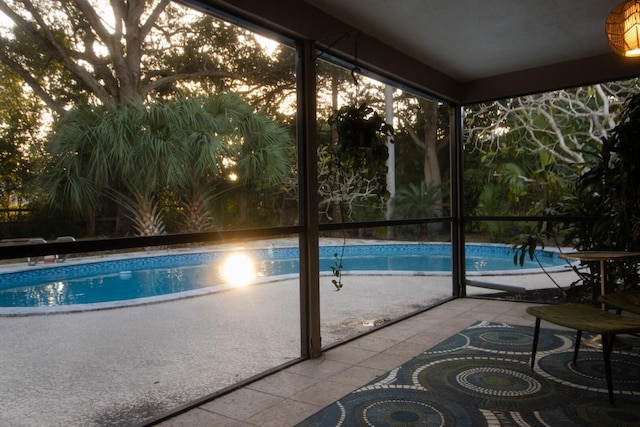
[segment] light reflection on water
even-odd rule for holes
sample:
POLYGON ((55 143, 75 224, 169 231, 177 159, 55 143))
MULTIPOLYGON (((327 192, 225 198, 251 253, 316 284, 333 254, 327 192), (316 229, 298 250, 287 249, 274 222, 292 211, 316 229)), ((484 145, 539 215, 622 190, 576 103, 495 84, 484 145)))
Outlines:
POLYGON ((249 285, 262 277, 298 272, 298 262, 293 260, 276 262, 268 261, 258 263, 245 256, 230 258, 229 263, 171 268, 131 271, 103 275, 0 290, 0 307, 35 307, 95 303, 125 300, 163 295, 227 284, 236 287, 249 285))
POLYGON ((476 271, 483 271, 487 269, 487 261, 483 259, 476 259, 478 260, 471 259, 471 261, 473 264, 473 270, 476 271))

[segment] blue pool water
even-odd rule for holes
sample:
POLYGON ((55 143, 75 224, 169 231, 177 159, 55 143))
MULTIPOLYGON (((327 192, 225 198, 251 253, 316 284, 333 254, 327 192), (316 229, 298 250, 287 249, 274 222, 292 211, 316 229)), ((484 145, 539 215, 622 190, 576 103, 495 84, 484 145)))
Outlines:
MULTIPOLYGON (((141 257, 99 262, 80 263, 46 268, 32 268, 28 270, 0 275, 0 307, 35 307, 101 303, 118 301, 137 300, 187 292, 210 291, 229 287, 228 280, 223 269, 230 254, 226 252, 212 251, 206 252, 141 257)), ((343 260, 344 272, 386 272, 432 274, 451 274, 451 251, 449 243, 435 244, 358 245, 345 247, 343 260)), ((231 267, 232 272, 244 272, 252 267, 255 274, 253 281, 282 276, 299 274, 298 248, 271 248, 243 252, 253 260, 253 266, 242 264, 231 267)), ((538 263, 529 261, 522 268, 513 265, 511 247, 496 245, 466 245, 466 267, 468 273, 484 274, 509 271, 516 272, 539 268, 538 263)), ((321 271, 330 273, 336 261, 334 254, 340 254, 342 247, 325 246, 320 248, 320 261, 321 271)), ((554 252, 539 251, 538 256, 546 269, 566 265, 554 252)))

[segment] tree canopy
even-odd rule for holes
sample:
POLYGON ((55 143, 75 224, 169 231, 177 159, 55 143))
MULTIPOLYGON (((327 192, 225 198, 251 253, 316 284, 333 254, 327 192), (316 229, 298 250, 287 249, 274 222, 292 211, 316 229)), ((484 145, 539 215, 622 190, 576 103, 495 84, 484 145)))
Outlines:
POLYGON ((271 83, 291 86, 291 81, 287 81, 290 71, 283 70, 277 58, 265 52, 259 43, 248 41, 253 35, 236 27, 168 0, 117 0, 106 2, 82 0, 0 0, 0 11, 14 23, 10 30, 0 34, 0 62, 20 76, 54 113, 62 114, 74 105, 82 103, 99 103, 105 105, 167 95, 177 90, 192 91, 211 89, 218 92, 242 85, 245 91, 253 90, 257 96, 268 97, 262 85, 259 90, 256 82, 265 83, 265 73, 269 74, 271 83))
POLYGON ((562 199, 569 190, 567 185, 581 175, 583 165, 594 160, 602 148, 603 138, 608 138, 615 125, 616 118, 627 98, 638 91, 638 79, 614 82, 531 95, 470 106, 466 113, 466 127, 465 150, 467 167, 465 171, 467 175, 465 199, 467 212, 489 215, 504 214, 543 214, 562 199), (474 173, 482 168, 483 174, 474 173))

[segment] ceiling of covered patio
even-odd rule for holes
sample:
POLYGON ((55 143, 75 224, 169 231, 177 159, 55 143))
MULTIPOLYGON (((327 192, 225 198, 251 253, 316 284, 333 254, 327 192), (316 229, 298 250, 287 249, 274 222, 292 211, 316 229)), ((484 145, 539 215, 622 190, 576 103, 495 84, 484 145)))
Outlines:
POLYGON ((448 0, 261 0, 207 0, 208 5, 289 37, 313 41, 327 54, 388 79, 449 101, 462 104, 638 76, 640 72, 640 58, 624 58, 613 53, 609 47, 604 30, 608 14, 622 0, 448 0))

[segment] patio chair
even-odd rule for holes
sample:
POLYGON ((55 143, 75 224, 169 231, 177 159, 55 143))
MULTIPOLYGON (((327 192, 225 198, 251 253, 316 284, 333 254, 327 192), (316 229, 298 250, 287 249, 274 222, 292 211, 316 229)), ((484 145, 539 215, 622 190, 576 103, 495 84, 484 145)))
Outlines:
MULTIPOLYGON (((30 266, 35 266, 39 261, 44 259, 44 257, 42 256, 37 256, 35 257, 27 257, 27 264, 30 266)), ((26 243, 29 244, 40 244, 47 243, 46 239, 40 238, 29 238, 26 243)))
POLYGON ((534 369, 541 320, 578 331, 577 332, 572 364, 577 364, 577 358, 583 331, 602 335, 602 346, 604 366, 610 404, 615 407, 612 379, 610 357, 616 335, 640 332, 640 319, 625 317, 585 304, 558 304, 560 305, 532 306, 526 309, 527 313, 536 317, 532 350, 531 369, 534 369))
MULTIPOLYGON (((75 242, 76 240, 74 237, 70 236, 60 236, 62 237, 57 237, 54 243, 59 242, 75 242)), ((65 261, 67 258, 69 254, 64 254, 60 255, 56 255, 55 258, 56 262, 60 263, 65 261)))
MULTIPOLYGON (((56 255, 49 255, 45 257, 41 256, 32 257, 28 257, 27 260, 28 265, 35 266, 39 261, 44 260, 47 262, 48 258, 53 262, 59 263, 64 262, 67 258, 69 254, 56 255)), ((27 244, 45 244, 48 242, 42 238, 31 238, 26 241, 27 244)), ((69 236, 63 236, 56 238, 55 242, 73 242, 77 240, 73 237, 69 236)))

